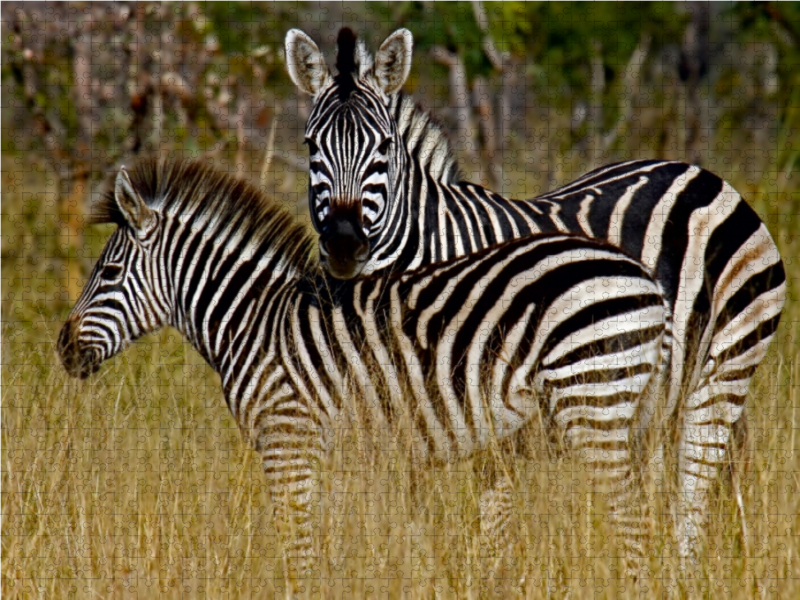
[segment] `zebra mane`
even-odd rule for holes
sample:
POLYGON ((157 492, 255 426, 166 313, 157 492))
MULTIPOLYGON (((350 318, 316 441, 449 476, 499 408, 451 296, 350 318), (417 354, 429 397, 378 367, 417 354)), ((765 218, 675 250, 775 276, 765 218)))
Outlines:
MULTIPOLYGON (((182 160, 174 161, 150 158, 137 161, 128 172, 134 189, 149 207, 164 215, 181 218, 189 226, 193 220, 206 221, 208 213, 215 214, 216 230, 221 230, 232 221, 238 224, 242 238, 250 238, 250 243, 256 245, 264 241, 270 241, 270 251, 284 255, 287 261, 299 270, 304 271, 311 265, 313 240, 304 226, 296 222, 287 209, 245 180, 238 179, 199 160, 182 160)), ((113 185, 93 207, 87 220, 89 224, 113 223, 123 227, 128 225, 116 203, 113 185)))
POLYGON ((340 30, 337 39, 337 46, 336 65, 337 73, 334 79, 338 86, 339 100, 345 103, 357 88, 356 81, 359 75, 359 67, 356 52, 357 37, 350 28, 345 27, 340 30))
POLYGON ((336 84, 339 99, 342 103, 346 103, 354 92, 358 90, 358 80, 373 68, 373 58, 367 50, 363 41, 358 39, 354 32, 350 28, 346 27, 340 30, 337 37, 336 74, 333 79, 336 84))
MULTIPOLYGON (((441 159, 429 162, 426 170, 432 179, 446 185, 462 181, 464 177, 459 167, 457 155, 451 143, 449 136, 443 123, 439 116, 429 110, 421 103, 414 100, 412 96, 403 92, 399 92, 394 95, 392 103, 393 111, 397 116, 398 131, 403 138, 407 140, 411 137, 416 138, 415 149, 423 149, 427 152, 435 152, 441 159)), ((419 154, 419 150, 411 150, 413 154, 419 154)))

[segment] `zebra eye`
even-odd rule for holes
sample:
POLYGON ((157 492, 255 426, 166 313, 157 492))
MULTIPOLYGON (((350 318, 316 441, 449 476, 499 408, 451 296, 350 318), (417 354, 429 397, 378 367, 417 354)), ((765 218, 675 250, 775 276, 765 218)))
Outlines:
POLYGON ((389 138, 385 140, 377 147, 376 152, 379 154, 384 155, 388 154, 391 145, 393 140, 389 138))
POLYGON ((109 281, 112 281, 120 278, 123 272, 123 268, 121 265, 113 264, 107 264, 102 268, 101 275, 102 279, 109 281))
POLYGON ((310 154, 312 155, 317 154, 319 153, 319 149, 317 145, 311 140, 307 138, 305 141, 309 149, 310 154))

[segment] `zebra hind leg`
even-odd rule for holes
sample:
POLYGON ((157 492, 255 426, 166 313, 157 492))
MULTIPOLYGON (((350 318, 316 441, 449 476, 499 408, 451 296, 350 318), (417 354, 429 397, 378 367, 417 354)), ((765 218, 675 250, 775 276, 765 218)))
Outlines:
MULTIPOLYGON (((698 563, 701 544, 701 535, 708 522, 709 492, 712 483, 716 482, 722 467, 729 463, 729 445, 737 439, 731 439, 736 423, 743 417, 750 381, 764 357, 772 335, 767 335, 748 348, 743 349, 750 335, 731 344, 732 335, 722 329, 712 342, 711 347, 720 350, 718 355, 710 357, 700 376, 700 383, 687 398, 680 412, 678 456, 679 464, 679 495, 677 528, 679 555, 684 566, 691 562, 698 563)), ((734 469, 734 494, 742 512, 743 508, 738 472, 734 469)), ((746 522, 742 513, 742 524, 746 522)))
POLYGON ((479 526, 483 576, 487 579, 487 583, 499 585, 511 575, 510 571, 518 562, 517 543, 514 524, 515 518, 514 496, 515 488, 515 471, 513 463, 513 453, 508 451, 508 444, 501 444, 501 446, 490 449, 476 463, 480 491, 479 500, 479 526))
POLYGON ((647 533, 644 526, 642 510, 643 501, 641 479, 639 471, 631 459, 631 451, 628 436, 619 431, 616 441, 607 439, 592 450, 581 448, 581 452, 592 476, 592 486, 607 491, 609 513, 608 517, 614 528, 618 547, 621 552, 625 579, 637 581, 645 571, 645 544, 647 533))
POLYGON ((750 557, 749 536, 747 518, 742 491, 742 477, 747 475, 752 462, 749 445, 749 426, 746 406, 738 421, 733 424, 731 435, 731 454, 729 464, 729 468, 731 480, 731 486, 737 507, 737 511, 740 521, 740 544, 746 557, 750 557))
POLYGON ((501 558, 513 550, 512 545, 511 534, 513 515, 513 505, 514 483, 507 474, 499 474, 495 479, 493 485, 481 492, 479 502, 481 540, 492 557, 501 558))
POLYGON ((608 522, 612 525, 616 539, 616 544, 621 554, 624 579, 638 581, 645 573, 646 560, 645 547, 648 532, 645 527, 642 513, 643 491, 641 472, 638 460, 634 461, 632 454, 637 442, 633 438, 633 427, 638 406, 637 401, 646 388, 649 378, 634 377, 610 381, 604 389, 615 391, 612 397, 624 399, 616 405, 598 407, 589 405, 577 411, 572 409, 554 417, 554 422, 564 434, 566 445, 578 463, 582 463, 590 486, 594 491, 603 492, 608 499, 608 522))
MULTIPOLYGON (((732 427, 742 415, 747 392, 747 384, 740 381, 733 382, 722 379, 702 385, 687 398, 686 407, 681 412, 678 447, 679 495, 677 524, 678 549, 684 573, 689 566, 701 566, 703 535, 708 523, 711 486, 717 483, 721 468, 726 465, 732 467, 732 482, 739 510, 743 512, 743 502, 740 493, 738 471, 728 464, 732 427)), ((741 524, 746 527, 744 519, 741 524)))

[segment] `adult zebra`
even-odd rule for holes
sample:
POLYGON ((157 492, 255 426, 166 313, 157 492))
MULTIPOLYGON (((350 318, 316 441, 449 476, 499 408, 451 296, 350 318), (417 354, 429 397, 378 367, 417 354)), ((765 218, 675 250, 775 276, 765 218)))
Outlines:
MULTIPOLYGON (((286 36, 287 72, 299 88, 315 97, 305 134, 310 151, 310 208, 323 263, 334 277, 347 279, 362 275, 411 269, 475 252, 496 243, 539 232, 567 232, 608 241, 647 265, 664 289, 674 321, 674 335, 665 351, 666 372, 660 385, 665 402, 659 407, 662 415, 677 416, 681 512, 677 524, 681 556, 697 554, 700 529, 707 517, 708 491, 726 457, 731 429, 743 414, 749 382, 765 354, 778 325, 785 298, 785 275, 778 249, 758 216, 729 184, 707 170, 681 163, 655 160, 630 161, 600 168, 551 193, 526 201, 509 200, 478 185, 459 180, 455 157, 440 127, 407 96, 398 92, 408 76, 412 55, 412 34, 403 28, 388 36, 373 59, 349 28, 339 31, 335 76, 331 74, 317 45, 303 32, 293 28, 286 36)), ((643 412, 645 425, 652 409, 643 412)))
POLYGON ((86 377, 137 338, 166 324, 177 328, 219 374, 227 403, 238 424, 261 456, 272 495, 287 518, 276 522, 297 524, 297 537, 284 536, 292 565, 304 572, 312 566, 311 507, 315 464, 323 461, 344 418, 383 440, 393 431, 415 462, 442 462, 464 457, 516 432, 536 414, 561 432, 579 461, 584 462, 600 485, 611 487, 611 521, 616 521, 632 569, 642 556, 639 505, 630 465, 630 422, 656 365, 667 313, 659 286, 640 264, 608 245, 574 236, 548 235, 515 240, 483 252, 414 271, 327 287, 312 261, 313 240, 288 212, 250 185, 197 163, 144 162, 118 173, 115 187, 95 209, 92 221, 118 224, 59 336, 58 349, 65 367, 72 376, 86 377))

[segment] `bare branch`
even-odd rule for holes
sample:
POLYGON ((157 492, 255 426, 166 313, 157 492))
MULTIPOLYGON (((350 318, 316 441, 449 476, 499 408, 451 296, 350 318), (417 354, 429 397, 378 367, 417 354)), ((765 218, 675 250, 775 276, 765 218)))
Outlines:
POLYGON ((278 117, 277 112, 273 117, 270 126, 267 138, 265 151, 260 174, 260 180, 263 184, 267 182, 270 168, 274 153, 274 147, 276 127, 278 117))
POLYGON ((456 117, 461 145, 465 149, 467 157, 470 163, 474 164, 477 157, 477 150, 475 142, 476 127, 472 115, 465 66, 459 55, 439 46, 432 48, 433 59, 449 68, 449 76, 451 105, 456 109, 456 117))
POLYGON ((293 153, 288 151, 278 151, 274 153, 274 159, 279 161, 291 167, 297 171, 307 171, 309 167, 308 160, 293 153))
POLYGON ((479 0, 473 0, 471 3, 476 21, 484 35, 483 40, 483 48, 492 65, 497 71, 502 73, 505 69, 505 63, 508 58, 508 52, 501 53, 497 50, 489 31, 489 21, 483 3, 479 0))
POLYGON ((589 108, 589 113, 588 117, 589 125, 593 134, 591 137, 591 167, 592 169, 598 166, 600 159, 602 141, 602 122, 603 118, 602 109, 602 99, 605 86, 605 75, 603 66, 602 51, 602 44, 597 40, 593 40, 592 44, 593 48, 593 54, 591 60, 591 78, 590 82, 592 97, 589 108))
POLYGON ((634 107, 639 95, 639 86, 641 69, 649 52, 651 40, 649 35, 643 34, 642 38, 632 54, 625 69, 620 97, 620 103, 624 108, 620 113, 614 126, 603 136, 602 148, 606 152, 624 132, 633 116, 634 107))

